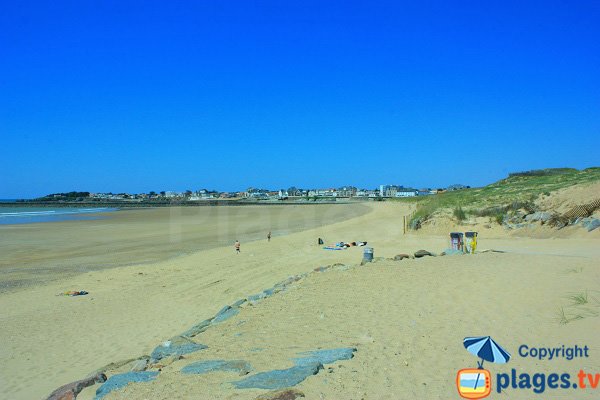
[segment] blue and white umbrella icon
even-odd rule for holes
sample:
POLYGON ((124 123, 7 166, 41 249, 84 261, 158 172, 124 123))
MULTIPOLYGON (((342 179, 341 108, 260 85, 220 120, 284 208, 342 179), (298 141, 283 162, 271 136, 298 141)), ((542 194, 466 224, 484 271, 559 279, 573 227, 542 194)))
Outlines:
MULTIPOLYGON (((484 361, 487 361, 495 363, 506 363, 511 357, 509 353, 499 345, 489 336, 484 336, 480 337, 466 337, 463 341, 464 347, 472 354, 482 359, 478 364, 478 369, 483 369, 483 365, 484 361)), ((479 375, 478 375, 474 387, 476 390, 479 379, 479 375)))
POLYGON ((480 366, 481 368, 484 360, 495 363, 505 363, 511 358, 510 354, 499 345, 489 336, 483 336, 481 337, 468 337, 463 340, 464 347, 471 353, 482 359, 480 366))

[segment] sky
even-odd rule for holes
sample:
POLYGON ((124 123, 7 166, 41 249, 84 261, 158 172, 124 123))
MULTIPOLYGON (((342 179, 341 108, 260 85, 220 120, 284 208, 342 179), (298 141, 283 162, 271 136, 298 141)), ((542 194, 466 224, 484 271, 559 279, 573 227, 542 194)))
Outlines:
POLYGON ((443 187, 456 183, 480 187, 505 177, 509 172, 552 167, 583 168, 600 165, 600 2, 594 1, 295 1, 17 1, 3 2, 0 12, 0 198, 28 198, 65 191, 124 192, 213 189, 229 192, 254 187, 275 189, 291 187, 314 188, 351 185, 369 189, 387 183, 417 187, 443 187))

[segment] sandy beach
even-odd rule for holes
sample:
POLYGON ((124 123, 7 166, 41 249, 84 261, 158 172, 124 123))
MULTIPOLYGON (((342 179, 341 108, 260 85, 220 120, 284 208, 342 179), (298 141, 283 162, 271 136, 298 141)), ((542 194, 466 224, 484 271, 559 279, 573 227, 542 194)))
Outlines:
POLYGON ((0 225, 0 292, 10 290, 15 287, 31 286, 93 270, 102 270, 118 266, 154 263, 203 250, 225 246, 238 239, 246 242, 264 238, 270 229, 275 237, 328 224, 363 214, 370 210, 361 204, 342 205, 322 204, 299 205, 281 205, 228 207, 176 207, 133 209, 124 209, 118 212, 94 214, 102 219, 87 221, 76 221, 14 225, 0 225))
MULTIPOLYGON (((491 335, 514 356, 506 365, 486 365, 493 374, 510 373, 511 367, 521 372, 539 373, 568 372, 574 377, 580 369, 600 373, 599 304, 600 284, 598 231, 584 236, 537 239, 510 234, 499 228, 480 232, 479 248, 507 251, 392 261, 394 255, 425 249, 438 253, 449 246, 446 234, 403 234, 403 217, 411 211, 404 203, 384 202, 361 205, 369 210, 346 212, 338 205, 318 217, 312 207, 283 210, 270 243, 256 226, 257 217, 265 227, 264 210, 251 211, 246 224, 220 236, 223 246, 205 249, 190 246, 207 231, 225 228, 205 226, 182 213, 174 218, 168 234, 190 239, 159 246, 165 240, 150 229, 142 230, 149 236, 157 235, 142 250, 133 250, 150 211, 137 211, 124 218, 122 228, 101 226, 107 222, 77 223, 46 224, 41 230, 61 230, 88 243, 96 236, 97 252, 81 256, 90 272, 65 273, 47 283, 18 288, 0 294, 1 328, 0 398, 15 399, 43 398, 58 386, 79 379, 108 364, 150 354, 158 345, 212 316, 225 306, 271 287, 291 276, 307 274, 284 290, 260 301, 241 304, 238 314, 192 338, 208 348, 162 364, 159 376, 153 382, 133 384, 107 395, 104 399, 254 399, 270 391, 261 389, 237 389, 230 383, 244 378, 233 372, 217 372, 200 375, 181 374, 182 367, 199 360, 246 360, 251 366, 250 374, 291 367, 299 353, 320 349, 355 348, 354 358, 325 365, 324 369, 293 387, 310 399, 336 399, 459 398, 454 381, 459 368, 475 368, 477 360, 462 347, 463 337, 491 335), (517 350, 522 343, 532 346, 588 345, 590 356, 584 359, 543 361, 518 356, 517 350), (376 262, 361 266, 362 248, 354 247, 341 251, 326 251, 316 244, 320 236, 326 243, 364 241, 374 248, 376 262), (586 292, 591 300, 584 306, 571 305, 569 295, 586 292), (56 296, 67 290, 87 290, 90 295, 77 297, 56 296), (240 254, 234 254, 233 239, 246 233, 240 254), (165 252, 172 256, 161 260, 154 257, 165 252), (145 251, 153 258, 151 263, 142 257, 145 251), (327 222, 311 226, 312 218, 327 222), (110 269, 95 269, 112 261, 110 269), (560 309, 568 322, 560 322, 560 309), (109 235, 113 244, 102 242, 109 235)), ((9 257, 3 251, 3 266, 15 261, 17 250, 39 266, 72 254, 77 245, 66 240, 46 253, 37 255, 18 245, 36 231, 31 226, 2 237, 11 250, 9 257)), ((595 390, 547 390, 552 398, 597 398, 595 390)), ((503 393, 513 398, 532 398, 532 390, 507 388, 503 393)), ((92 400, 98 385, 84 390, 78 398, 92 400)), ((117 368, 108 373, 125 372, 117 368)))

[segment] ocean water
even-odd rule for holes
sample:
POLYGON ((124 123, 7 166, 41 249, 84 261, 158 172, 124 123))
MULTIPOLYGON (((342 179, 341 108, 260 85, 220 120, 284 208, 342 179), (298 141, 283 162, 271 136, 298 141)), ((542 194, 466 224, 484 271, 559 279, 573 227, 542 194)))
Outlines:
POLYGON ((102 207, 96 208, 74 208, 58 207, 54 208, 50 207, 0 207, 0 225, 37 223, 66 221, 75 220, 91 220, 104 218, 94 214, 116 211, 119 209, 115 208, 102 207))

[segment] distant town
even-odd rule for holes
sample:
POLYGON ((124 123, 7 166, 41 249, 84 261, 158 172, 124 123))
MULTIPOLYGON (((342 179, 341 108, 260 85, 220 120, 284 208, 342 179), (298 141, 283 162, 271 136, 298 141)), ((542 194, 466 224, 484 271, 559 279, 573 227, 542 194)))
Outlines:
POLYGON ((403 198, 434 195, 450 191, 465 189, 470 187, 460 184, 456 184, 443 188, 425 188, 417 189, 395 185, 381 185, 375 189, 362 189, 352 186, 345 186, 337 188, 311 189, 305 189, 293 187, 286 189, 273 190, 256 188, 251 187, 244 191, 232 192, 222 192, 215 190, 200 189, 195 191, 187 190, 182 192, 172 191, 166 191, 142 193, 109 193, 71 192, 50 194, 40 198, 34 199, 34 201, 115 201, 132 202, 155 201, 194 201, 238 199, 259 200, 330 199, 347 199, 351 198, 368 199, 403 198))

